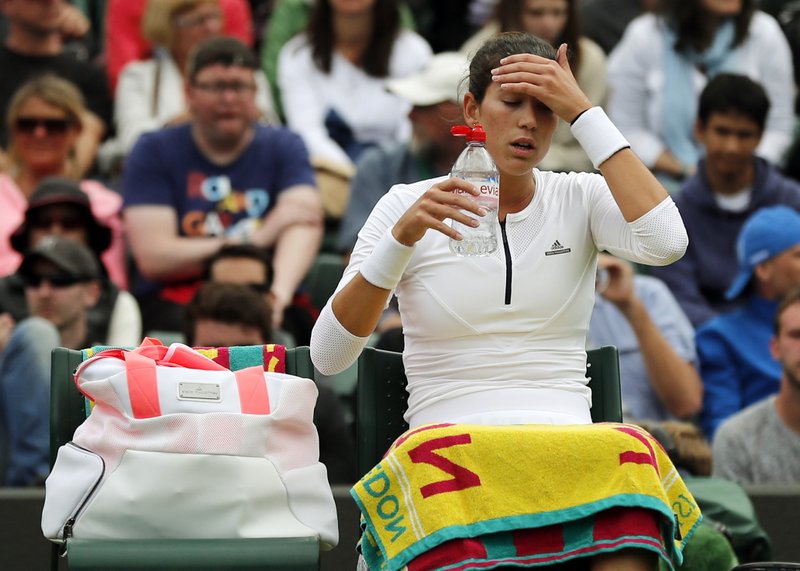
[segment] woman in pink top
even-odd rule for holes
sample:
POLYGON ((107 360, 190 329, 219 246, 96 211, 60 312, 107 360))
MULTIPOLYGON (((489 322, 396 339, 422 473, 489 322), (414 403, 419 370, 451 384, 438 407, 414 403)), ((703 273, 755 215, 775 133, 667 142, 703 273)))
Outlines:
MULTIPOLYGON (((69 81, 50 75, 44 75, 29 81, 16 92, 9 105, 7 116, 10 137, 7 169, 0 177, 0 277, 15 272, 21 261, 21 255, 10 246, 10 236, 23 221, 29 197, 38 184, 47 176, 59 176, 80 180, 82 174, 94 158, 93 153, 80 148, 76 145, 86 114, 82 95, 69 81)), ((125 270, 125 251, 120 214, 122 197, 96 181, 82 180, 81 189, 89 196, 93 217, 112 230, 112 245, 101 258, 112 281, 124 290, 127 286, 127 278, 125 270)))

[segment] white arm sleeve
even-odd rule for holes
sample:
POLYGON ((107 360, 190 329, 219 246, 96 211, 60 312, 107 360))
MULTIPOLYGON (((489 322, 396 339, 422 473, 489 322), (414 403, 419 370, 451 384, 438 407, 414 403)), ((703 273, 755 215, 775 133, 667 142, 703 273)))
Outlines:
POLYGON ((310 343, 312 363, 323 375, 332 375, 344 370, 356 361, 368 340, 370 336, 362 337, 355 336, 342 326, 334 314, 329 300, 321 312, 313 328, 310 343))
MULTIPOLYGON (((348 264, 332 298, 359 273, 361 266, 374 254, 383 255, 387 253, 381 245, 389 247, 404 267, 409 261, 411 249, 397 243, 391 235, 391 229, 399 218, 424 190, 445 177, 439 179, 417 183, 417 190, 413 191, 406 185, 397 185, 379 200, 359 234, 348 264)), ((320 372, 330 375, 344 370, 358 358, 369 337, 359 337, 351 333, 338 321, 331 308, 330 300, 323 309, 313 328, 310 342, 312 362, 320 372)))
POLYGON ((667 197, 647 213, 632 222, 626 222, 610 191, 604 185, 591 188, 591 230, 598 250, 604 250, 630 261, 648 265, 661 266, 670 264, 680 259, 684 254, 688 245, 688 237, 679 212, 671 197, 667 197))

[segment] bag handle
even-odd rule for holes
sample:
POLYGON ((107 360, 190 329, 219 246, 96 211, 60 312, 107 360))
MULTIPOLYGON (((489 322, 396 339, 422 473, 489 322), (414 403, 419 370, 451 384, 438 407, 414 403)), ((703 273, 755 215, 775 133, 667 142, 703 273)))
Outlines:
POLYGON ((234 372, 237 384, 241 410, 242 414, 266 415, 270 413, 270 404, 267 386, 265 381, 263 367, 255 366, 239 370, 234 372))
POLYGON ((126 368, 127 384, 133 417, 137 419, 152 418, 161 416, 161 412, 156 369, 156 361, 140 353, 133 351, 123 352, 126 368))
MULTIPOLYGON (((161 416, 156 367, 160 365, 192 369, 229 371, 227 369, 184 345, 174 344, 169 348, 160 344, 144 344, 138 348, 123 353, 126 369, 128 391, 133 415, 137 419, 153 418, 161 416)), ((241 412, 245 414, 265 415, 270 413, 270 401, 262 367, 254 366, 234 372, 238 390, 241 412)))

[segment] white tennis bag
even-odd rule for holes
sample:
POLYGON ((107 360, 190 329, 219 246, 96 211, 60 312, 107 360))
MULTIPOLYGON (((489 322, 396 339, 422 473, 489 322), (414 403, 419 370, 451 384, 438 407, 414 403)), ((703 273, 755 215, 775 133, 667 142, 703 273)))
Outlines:
POLYGON ((73 441, 61 447, 48 480, 41 526, 46 537, 58 543, 68 538, 242 538, 318 536, 324 550, 338 543, 338 527, 334 501, 324 465, 320 464, 318 436, 312 418, 318 390, 311 380, 254 367, 232 372, 185 345, 144 345, 134 350, 106 350, 80 364, 75 377, 79 390, 96 403, 86 421, 76 430, 73 441))

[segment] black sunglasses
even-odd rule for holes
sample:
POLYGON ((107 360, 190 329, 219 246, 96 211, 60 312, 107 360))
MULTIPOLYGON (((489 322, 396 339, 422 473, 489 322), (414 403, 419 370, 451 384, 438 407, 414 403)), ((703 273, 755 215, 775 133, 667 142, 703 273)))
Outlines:
POLYGON ((58 225, 65 230, 75 230, 87 227, 88 223, 83 215, 76 213, 50 213, 36 214, 31 217, 30 224, 32 228, 41 229, 49 229, 56 225, 58 225))
POLYGON ((73 286, 87 280, 84 278, 79 276, 59 275, 41 275, 30 274, 22 276, 26 287, 39 288, 44 281, 47 281, 53 288, 64 288, 73 286))
POLYGON ((14 125, 15 130, 21 133, 30 134, 34 133, 39 127, 43 127, 47 134, 56 135, 62 135, 66 133, 69 128, 73 125, 73 121, 66 118, 48 118, 26 117, 20 117, 15 120, 14 125))

